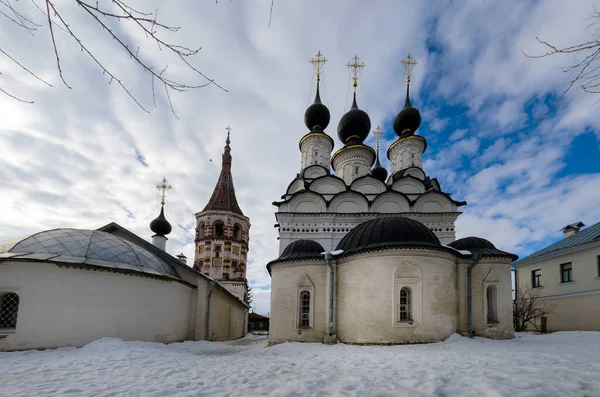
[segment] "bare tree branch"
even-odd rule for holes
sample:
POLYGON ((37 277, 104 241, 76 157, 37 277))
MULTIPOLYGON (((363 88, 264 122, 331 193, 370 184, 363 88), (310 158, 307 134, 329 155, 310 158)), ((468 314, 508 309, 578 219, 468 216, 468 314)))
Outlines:
POLYGON ((0 87, 0 92, 1 92, 10 97, 18 101, 31 104, 35 102, 31 101, 28 101, 15 96, 6 91, 0 87))
POLYGON ((49 83, 38 76, 11 56, 7 53, 1 48, 0 47, 0 52, 1 52, 19 66, 24 70, 33 76, 33 77, 47 85, 51 87, 54 87, 49 83))
POLYGON ((526 330, 528 326, 532 326, 537 329, 537 325, 535 324, 535 320, 543 316, 546 316, 554 311, 556 305, 546 300, 541 299, 539 295, 542 288, 532 288, 528 286, 522 287, 517 286, 517 299, 514 300, 514 304, 513 319, 515 331, 520 332, 526 330))

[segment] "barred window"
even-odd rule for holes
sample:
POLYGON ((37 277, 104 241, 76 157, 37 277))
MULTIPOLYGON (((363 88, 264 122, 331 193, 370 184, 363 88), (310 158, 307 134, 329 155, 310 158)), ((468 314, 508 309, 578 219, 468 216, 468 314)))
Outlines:
POLYGON ((409 288, 403 287, 400 291, 400 300, 398 317, 400 322, 410 321, 412 320, 411 309, 411 294, 409 288))
POLYGON ((15 293, 10 292, 6 293, 0 293, 0 329, 7 329, 11 330, 16 328, 17 319, 19 304, 19 296, 15 293))
POLYGON ((310 327, 310 291, 303 291, 300 295, 300 327, 305 328, 310 327))

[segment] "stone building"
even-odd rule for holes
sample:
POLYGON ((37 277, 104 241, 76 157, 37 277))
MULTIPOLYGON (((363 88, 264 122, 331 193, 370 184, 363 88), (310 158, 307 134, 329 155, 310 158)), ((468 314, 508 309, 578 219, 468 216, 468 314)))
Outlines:
POLYGON ((274 343, 285 341, 339 341, 353 343, 406 343, 439 341, 456 332, 468 332, 491 337, 512 337, 514 333, 512 322, 511 262, 517 256, 497 249, 490 241, 475 237, 455 240, 455 221, 466 202, 455 200, 443 190, 438 180, 427 175, 423 169, 423 154, 427 147, 427 140, 416 133, 421 123, 420 112, 411 105, 409 91, 410 69, 415 63, 410 56, 404 62, 408 70, 405 105, 395 118, 392 128, 398 137, 387 150, 391 175, 379 162, 379 138, 375 150, 364 143, 371 131, 371 122, 367 113, 359 108, 356 99, 357 71, 362 65, 354 57, 354 98, 350 110, 342 116, 337 127, 337 135, 343 146, 333 154, 334 140, 325 132, 330 120, 329 110, 321 101, 319 89, 321 53, 313 60, 317 65, 317 85, 315 101, 305 112, 305 124, 309 131, 300 139, 301 167, 280 201, 275 202, 280 256, 266 265, 272 278, 269 342, 274 343), (334 250, 336 256, 327 262, 322 254, 334 250))
POLYGON ((194 268, 215 280, 219 282, 245 302, 248 300, 248 285, 246 276, 250 221, 243 213, 237 202, 231 171, 232 161, 229 132, 222 157, 222 167, 221 172, 211 197, 204 209, 196 214, 196 226, 194 268))

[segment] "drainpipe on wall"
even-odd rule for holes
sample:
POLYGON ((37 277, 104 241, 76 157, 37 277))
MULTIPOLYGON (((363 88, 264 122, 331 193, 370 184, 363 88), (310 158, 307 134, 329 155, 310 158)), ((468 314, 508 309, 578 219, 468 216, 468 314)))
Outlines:
POLYGON ((467 278, 468 298, 467 296, 468 302, 468 335, 471 339, 473 337, 472 320, 472 268, 477 265, 481 257, 478 253, 472 254, 473 263, 468 266, 467 271, 467 278))
POLYGON ((211 297, 215 283, 216 282, 211 280, 210 282, 209 280, 209 291, 207 299, 206 319, 205 332, 205 339, 209 341, 211 341, 210 335, 209 332, 210 321, 210 317, 211 297))
POLYGON ((330 271, 330 279, 329 283, 330 287, 329 296, 329 330, 328 335, 331 336, 333 335, 333 309, 334 287, 334 272, 335 270, 332 261, 334 255, 342 254, 343 250, 337 250, 332 252, 329 251, 322 253, 324 256, 330 271))

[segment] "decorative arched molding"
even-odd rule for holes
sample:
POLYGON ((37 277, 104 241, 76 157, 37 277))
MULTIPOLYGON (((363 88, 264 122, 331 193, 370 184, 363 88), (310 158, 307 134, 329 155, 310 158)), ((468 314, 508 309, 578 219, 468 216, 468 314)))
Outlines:
POLYGON ((414 326, 421 324, 422 302, 422 296, 421 287, 422 281, 420 269, 416 266, 408 262, 404 262, 394 271, 393 284, 393 303, 392 324, 395 326, 414 326), (408 319, 401 317, 401 312, 406 312, 406 295, 402 297, 401 294, 403 289, 409 291, 408 300, 410 317, 408 319))
POLYGON ((408 199, 403 195, 397 192, 385 192, 376 197, 372 202, 370 206, 370 212, 383 213, 402 213, 410 211, 410 203, 408 199))
POLYGON ((359 213, 368 212, 369 204, 367 199, 363 194, 356 192, 348 191, 340 193, 332 198, 328 205, 328 211, 336 213, 359 213))
POLYGON ((289 202, 288 207, 288 212, 307 213, 315 213, 326 212, 327 208, 327 204, 323 198, 323 197, 313 192, 302 192, 293 197, 289 202))
POLYGON ((369 175, 357 179, 350 185, 350 190, 362 193, 366 195, 380 194, 386 191, 386 185, 382 182, 376 179, 369 175))
POLYGON ((297 287, 300 289, 304 288, 308 288, 312 290, 314 289, 314 285, 310 278, 307 274, 304 274, 300 279, 298 283, 297 282, 297 287))
POLYGON ((392 186, 392 190, 406 194, 421 194, 425 192, 425 188, 424 183, 420 180, 414 177, 408 176, 398 180, 394 182, 392 186))
POLYGON ((394 278, 415 279, 421 279, 421 273, 418 267, 408 262, 405 262, 399 266, 394 272, 394 278))
POLYGON ((304 169, 302 173, 302 177, 308 179, 312 179, 320 177, 327 175, 329 175, 329 170, 328 170, 324 167, 320 165, 311 165, 304 169))
POLYGON ((338 177, 329 175, 314 180, 308 187, 309 190, 320 194, 324 194, 335 195, 339 193, 347 191, 347 187, 343 180, 338 177))
POLYGON ((453 206, 451 201, 445 196, 435 191, 430 191, 418 197, 414 205, 415 212, 429 213, 444 212, 451 212, 457 210, 453 206))
POLYGON ((305 181, 297 178, 289 185, 286 194, 292 194, 300 191, 304 189, 305 189, 305 181))
POLYGON ((422 169, 416 167, 412 167, 405 170, 404 173, 405 176, 409 176, 409 175, 417 178, 421 180, 425 180, 426 175, 422 169))

